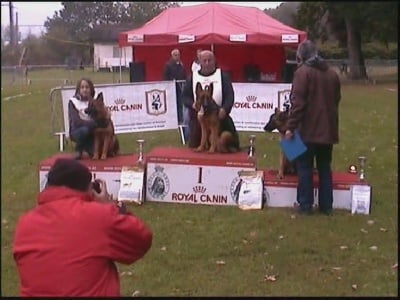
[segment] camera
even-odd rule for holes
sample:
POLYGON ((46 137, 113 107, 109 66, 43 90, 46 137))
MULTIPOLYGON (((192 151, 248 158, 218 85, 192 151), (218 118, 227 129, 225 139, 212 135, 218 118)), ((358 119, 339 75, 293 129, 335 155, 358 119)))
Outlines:
POLYGON ((97 192, 98 193, 102 192, 101 191, 100 183, 98 181, 94 181, 93 180, 92 185, 93 190, 97 192))

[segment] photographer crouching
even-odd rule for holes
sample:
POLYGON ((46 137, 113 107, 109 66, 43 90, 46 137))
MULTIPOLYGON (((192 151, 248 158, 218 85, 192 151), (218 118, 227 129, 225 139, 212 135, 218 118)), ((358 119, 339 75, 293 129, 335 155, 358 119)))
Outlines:
POLYGON ((123 206, 118 206, 111 198, 108 193, 105 181, 101 180, 92 181, 92 175, 88 168, 75 159, 58 159, 49 171, 47 184, 45 189, 38 195, 38 205, 19 219, 15 232, 13 251, 18 270, 20 282, 20 296, 38 297, 81 296, 103 297, 110 296, 120 296, 120 287, 119 276, 115 262, 126 264, 131 264, 143 257, 150 248, 152 243, 152 232, 141 220, 125 210, 123 206))

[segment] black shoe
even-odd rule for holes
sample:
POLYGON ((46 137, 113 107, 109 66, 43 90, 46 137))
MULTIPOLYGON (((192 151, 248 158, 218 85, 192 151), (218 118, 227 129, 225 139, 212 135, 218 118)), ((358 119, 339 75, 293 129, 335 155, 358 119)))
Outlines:
POLYGON ((320 213, 325 215, 327 216, 331 216, 332 214, 332 210, 330 209, 325 209, 327 210, 323 209, 319 209, 319 211, 320 213))
POLYGON ((296 207, 295 208, 295 212, 300 215, 312 215, 313 213, 312 209, 303 209, 298 206, 296 207))

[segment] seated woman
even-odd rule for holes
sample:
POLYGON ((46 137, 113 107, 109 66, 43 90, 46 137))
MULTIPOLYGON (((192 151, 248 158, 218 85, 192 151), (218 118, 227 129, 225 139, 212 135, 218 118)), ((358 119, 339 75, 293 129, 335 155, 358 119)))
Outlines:
POLYGON ((93 134, 96 124, 89 115, 85 113, 85 110, 88 106, 88 102, 89 98, 93 98, 95 94, 94 86, 91 80, 86 78, 82 78, 77 83, 75 94, 69 101, 68 106, 69 128, 69 135, 71 140, 76 143, 75 148, 75 159, 80 159, 84 150, 91 158, 93 155, 94 134, 93 134))

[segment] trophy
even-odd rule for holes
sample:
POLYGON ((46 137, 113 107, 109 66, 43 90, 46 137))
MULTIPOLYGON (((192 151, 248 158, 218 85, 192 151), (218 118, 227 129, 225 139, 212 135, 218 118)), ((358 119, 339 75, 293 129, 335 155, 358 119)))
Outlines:
POLYGON ((144 163, 143 154, 143 146, 145 141, 143 139, 140 139, 136 140, 136 141, 138 145, 138 149, 139 155, 137 162, 136 160, 136 164, 141 165, 145 164, 144 163))
POLYGON ((253 158, 255 155, 255 147, 254 145, 256 136, 254 135, 250 135, 249 138, 249 142, 250 146, 249 144, 248 154, 248 158, 253 158))
POLYGON ((366 161, 366 157, 364 156, 359 156, 358 159, 360 168, 360 172, 359 177, 360 181, 364 181, 365 179, 365 171, 366 161))

